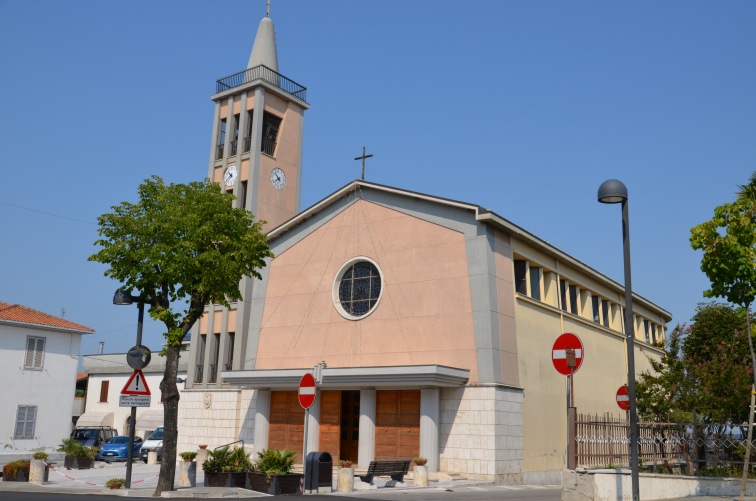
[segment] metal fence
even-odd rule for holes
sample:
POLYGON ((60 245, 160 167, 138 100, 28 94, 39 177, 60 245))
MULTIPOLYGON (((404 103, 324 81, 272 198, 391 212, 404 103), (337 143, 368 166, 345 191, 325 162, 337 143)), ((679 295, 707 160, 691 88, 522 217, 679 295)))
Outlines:
MULTIPOLYGON (((683 473, 705 475, 732 472, 742 468, 746 449, 747 426, 708 423, 704 424, 652 422, 639 422, 638 428, 639 446, 639 463, 644 470, 655 471, 675 470, 683 473)), ((620 466, 629 464, 629 421, 624 418, 608 414, 602 415, 579 414, 575 422, 577 465, 588 467, 620 466)), ((752 442, 751 464, 756 459, 752 442)))

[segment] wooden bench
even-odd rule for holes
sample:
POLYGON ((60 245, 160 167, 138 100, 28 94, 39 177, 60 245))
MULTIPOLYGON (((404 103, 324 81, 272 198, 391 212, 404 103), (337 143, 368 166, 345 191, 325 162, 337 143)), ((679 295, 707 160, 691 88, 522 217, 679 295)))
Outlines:
POLYGON ((411 461, 409 460, 396 460, 394 461, 371 461, 367 470, 366 475, 359 475, 359 478, 363 481, 372 484, 374 476, 380 476, 385 475, 390 476, 394 481, 403 482, 404 477, 408 472, 411 461))

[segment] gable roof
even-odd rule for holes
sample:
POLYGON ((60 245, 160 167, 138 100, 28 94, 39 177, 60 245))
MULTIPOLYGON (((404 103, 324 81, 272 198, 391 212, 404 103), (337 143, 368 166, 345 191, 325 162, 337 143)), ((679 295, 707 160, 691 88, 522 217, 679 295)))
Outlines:
MULTIPOLYGON (((596 277, 620 294, 624 293, 624 286, 583 262, 561 250, 544 240, 490 210, 479 205, 445 198, 360 180, 354 180, 311 206, 267 233, 269 242, 292 230, 304 222, 340 200, 364 188, 377 191, 451 207, 469 212, 476 221, 490 225, 508 234, 513 235, 538 249, 548 255, 565 262, 591 276, 596 277)), ((633 291, 633 297, 645 306, 661 314, 667 322, 672 321, 671 313, 633 291)))
POLYGON ((62 330, 75 331, 84 334, 94 333, 94 329, 51 315, 17 304, 11 304, 0 301, 0 324, 14 324, 38 327, 45 327, 57 330, 62 330))

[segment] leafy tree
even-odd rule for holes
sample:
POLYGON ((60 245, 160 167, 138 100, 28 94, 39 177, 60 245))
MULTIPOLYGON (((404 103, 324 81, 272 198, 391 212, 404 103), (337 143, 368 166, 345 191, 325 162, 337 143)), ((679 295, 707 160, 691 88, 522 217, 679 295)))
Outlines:
POLYGON ((670 334, 668 347, 660 360, 649 359, 654 371, 642 373, 636 388, 639 413, 648 418, 678 422, 691 422, 694 410, 704 421, 711 423, 742 422, 747 416, 747 403, 751 387, 749 368, 750 361, 745 333, 744 317, 739 310, 726 303, 700 303, 690 325, 677 325, 670 334))
MULTIPOLYGON (((712 220, 700 224, 691 229, 690 241, 693 248, 704 252, 700 267, 711 281, 711 288, 703 293, 708 297, 720 297, 745 308, 747 336, 751 360, 751 373, 754 389, 756 389, 756 360, 750 326, 750 306, 756 296, 756 173, 752 173, 749 184, 739 186, 737 200, 733 203, 727 203, 715 208, 712 220)), ((741 489, 741 500, 745 490, 750 452, 752 428, 749 425, 746 459, 744 463, 743 483, 741 489)))
POLYGON ((180 346, 186 335, 210 302, 230 307, 227 298, 240 298, 239 281, 246 276, 261 278, 257 270, 265 266, 265 258, 272 257, 265 235, 261 231, 262 221, 256 221, 250 212, 232 207, 233 195, 222 192, 217 185, 208 181, 165 185, 161 178, 153 176, 138 187, 139 203, 123 202, 98 218, 100 239, 94 243, 102 248, 88 259, 110 266, 104 274, 123 284, 125 290, 139 290, 140 301, 149 306, 150 317, 165 324, 166 347, 161 354, 166 356, 166 367, 160 387, 164 400, 164 447, 159 479, 155 495, 172 490, 175 473, 179 394, 176 382, 180 346))

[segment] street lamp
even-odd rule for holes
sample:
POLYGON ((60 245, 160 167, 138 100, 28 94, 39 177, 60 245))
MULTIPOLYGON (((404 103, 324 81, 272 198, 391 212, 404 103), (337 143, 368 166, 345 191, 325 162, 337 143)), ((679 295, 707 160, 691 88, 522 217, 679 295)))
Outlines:
MULTIPOLYGON (((118 305, 131 305, 136 301, 138 305, 138 321, 136 341, 136 346, 141 346, 144 314, 144 303, 141 296, 133 296, 127 291, 122 289, 118 289, 113 298, 113 304, 118 305)), ((133 451, 136 423, 136 406, 132 406, 131 408, 128 451, 125 484, 126 489, 131 487, 131 480, 133 456, 133 451)))
POLYGON ((627 372, 629 400, 630 426, 630 458, 632 493, 632 501, 639 501, 638 439, 635 376, 634 349, 634 324, 632 298, 629 221, 628 208, 628 192, 626 186, 620 181, 613 178, 602 183, 598 190, 598 202, 610 204, 621 203, 622 207, 623 238, 624 250, 625 308, 625 327, 627 362, 627 372))

